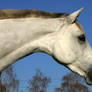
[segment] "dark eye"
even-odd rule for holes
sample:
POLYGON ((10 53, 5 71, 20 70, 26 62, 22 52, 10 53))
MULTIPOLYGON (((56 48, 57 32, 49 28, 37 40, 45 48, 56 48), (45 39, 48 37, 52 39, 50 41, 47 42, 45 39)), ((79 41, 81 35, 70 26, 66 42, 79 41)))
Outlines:
POLYGON ((84 34, 83 34, 79 36, 78 39, 79 41, 84 42, 86 41, 86 38, 84 34))

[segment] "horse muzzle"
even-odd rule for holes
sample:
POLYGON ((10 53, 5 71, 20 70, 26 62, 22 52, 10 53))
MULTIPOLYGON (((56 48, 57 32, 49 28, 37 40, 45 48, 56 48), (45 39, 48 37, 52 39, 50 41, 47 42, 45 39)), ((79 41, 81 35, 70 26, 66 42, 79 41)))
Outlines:
POLYGON ((86 81, 88 85, 92 85, 92 68, 90 68, 87 73, 86 81))

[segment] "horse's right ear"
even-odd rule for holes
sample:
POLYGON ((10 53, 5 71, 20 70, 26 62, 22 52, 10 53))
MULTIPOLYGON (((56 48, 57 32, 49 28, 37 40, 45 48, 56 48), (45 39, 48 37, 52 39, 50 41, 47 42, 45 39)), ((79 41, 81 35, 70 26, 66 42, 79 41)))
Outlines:
POLYGON ((69 23, 73 23, 77 18, 80 14, 84 8, 79 9, 81 10, 76 11, 73 13, 68 15, 67 18, 69 23))

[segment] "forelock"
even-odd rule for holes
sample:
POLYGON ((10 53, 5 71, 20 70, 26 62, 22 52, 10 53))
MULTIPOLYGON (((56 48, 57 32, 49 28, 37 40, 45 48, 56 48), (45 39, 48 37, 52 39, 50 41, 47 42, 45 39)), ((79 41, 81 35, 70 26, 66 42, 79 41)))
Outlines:
POLYGON ((77 21, 75 23, 79 28, 83 33, 84 31, 84 30, 80 23, 77 21))

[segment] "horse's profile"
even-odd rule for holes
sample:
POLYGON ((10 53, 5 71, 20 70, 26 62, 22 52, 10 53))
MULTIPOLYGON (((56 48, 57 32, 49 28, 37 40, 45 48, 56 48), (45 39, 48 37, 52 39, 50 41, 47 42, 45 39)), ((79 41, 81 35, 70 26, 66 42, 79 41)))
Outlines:
POLYGON ((71 14, 60 13, 48 12, 41 11, 35 10, 8 10, 0 10, 0 71, 1 71, 7 67, 21 58, 29 54, 36 52, 44 52, 52 56, 55 60, 64 65, 70 69, 74 72, 75 72, 86 78, 86 80, 88 84, 92 84, 92 51, 89 45, 84 31, 81 25, 77 20, 77 18, 83 9, 81 7, 81 9, 71 14))

